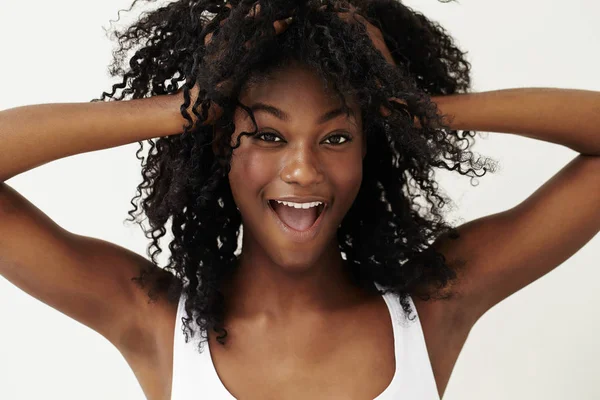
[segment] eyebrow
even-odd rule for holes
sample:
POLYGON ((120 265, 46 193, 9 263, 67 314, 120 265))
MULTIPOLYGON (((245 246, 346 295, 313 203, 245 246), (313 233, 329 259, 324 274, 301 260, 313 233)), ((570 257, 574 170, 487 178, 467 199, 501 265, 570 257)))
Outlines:
MULTIPOLYGON (((253 112, 258 111, 263 111, 268 113, 283 121, 289 122, 290 118, 290 115, 274 106, 260 102, 258 102, 253 104, 250 108, 253 112)), ((346 115, 345 111, 341 108, 337 108, 329 111, 322 115, 317 121, 318 124, 322 124, 331 120, 341 115, 346 115)), ((350 115, 354 116, 354 114, 350 108, 350 115)))

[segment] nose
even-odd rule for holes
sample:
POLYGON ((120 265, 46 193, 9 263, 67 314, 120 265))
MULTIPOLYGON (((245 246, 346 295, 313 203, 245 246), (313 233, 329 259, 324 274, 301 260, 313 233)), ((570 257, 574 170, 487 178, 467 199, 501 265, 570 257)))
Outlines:
POLYGON ((303 146, 295 151, 291 151, 285 162, 285 166, 281 171, 281 179, 287 183, 309 187, 323 182, 324 177, 317 156, 312 149, 303 146))

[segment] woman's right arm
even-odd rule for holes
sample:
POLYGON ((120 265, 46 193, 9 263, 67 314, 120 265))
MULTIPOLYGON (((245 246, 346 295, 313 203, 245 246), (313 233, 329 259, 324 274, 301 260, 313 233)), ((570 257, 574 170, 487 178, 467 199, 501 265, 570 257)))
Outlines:
POLYGON ((187 122, 181 114, 179 108, 183 101, 183 91, 175 94, 125 101, 44 104, 24 106, 0 111, 0 183, 5 181, 16 175, 54 160, 77 154, 119 146, 162 136, 177 134, 183 132, 183 127, 187 122))
POLYGON ((181 115, 179 109, 183 101, 183 93, 134 100, 86 103, 33 105, 0 111, 0 275, 19 288, 39 300, 100 333, 118 348, 129 361, 128 355, 147 356, 156 342, 157 328, 161 315, 170 320, 174 311, 166 302, 148 303, 147 290, 138 287, 131 279, 139 275, 143 268, 154 269, 161 274, 168 274, 145 258, 129 250, 106 241, 73 233, 65 230, 4 181, 27 170, 66 156, 127 144, 152 138, 180 133, 187 122, 181 115))

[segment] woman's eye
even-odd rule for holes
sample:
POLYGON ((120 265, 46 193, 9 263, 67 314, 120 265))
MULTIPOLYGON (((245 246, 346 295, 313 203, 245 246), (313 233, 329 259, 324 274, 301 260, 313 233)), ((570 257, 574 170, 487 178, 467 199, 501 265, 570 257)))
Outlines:
POLYGON ((260 140, 268 142, 276 142, 283 141, 278 136, 270 132, 260 132, 255 136, 260 140))
MULTIPOLYGON (((336 145, 340 145, 350 141, 353 139, 349 135, 343 134, 334 134, 325 139, 326 144, 336 145), (326 142, 329 141, 329 143, 326 142)), ((264 132, 258 132, 255 137, 259 140, 272 143, 283 142, 283 140, 277 135, 271 132, 262 131, 264 132)))
POLYGON ((331 144, 338 145, 343 144, 352 140, 350 136, 343 134, 336 134, 328 137, 326 140, 331 140, 329 144, 331 144))

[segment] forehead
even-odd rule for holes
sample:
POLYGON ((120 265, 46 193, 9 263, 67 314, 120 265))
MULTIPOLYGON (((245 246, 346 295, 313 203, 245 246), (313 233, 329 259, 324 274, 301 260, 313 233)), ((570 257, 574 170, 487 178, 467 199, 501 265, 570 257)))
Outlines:
MULTIPOLYGON (((313 120, 323 123, 328 120, 323 113, 341 107, 343 103, 339 97, 332 89, 325 87, 325 83, 317 73, 307 68, 295 64, 251 80, 245 85, 240 94, 240 102, 246 106, 251 107, 256 104, 265 105, 272 105, 284 112, 280 119, 289 121, 299 118, 313 120)), ((349 117, 352 120, 360 121, 361 115, 360 108, 356 96, 346 97, 346 102, 352 111, 349 117)))

